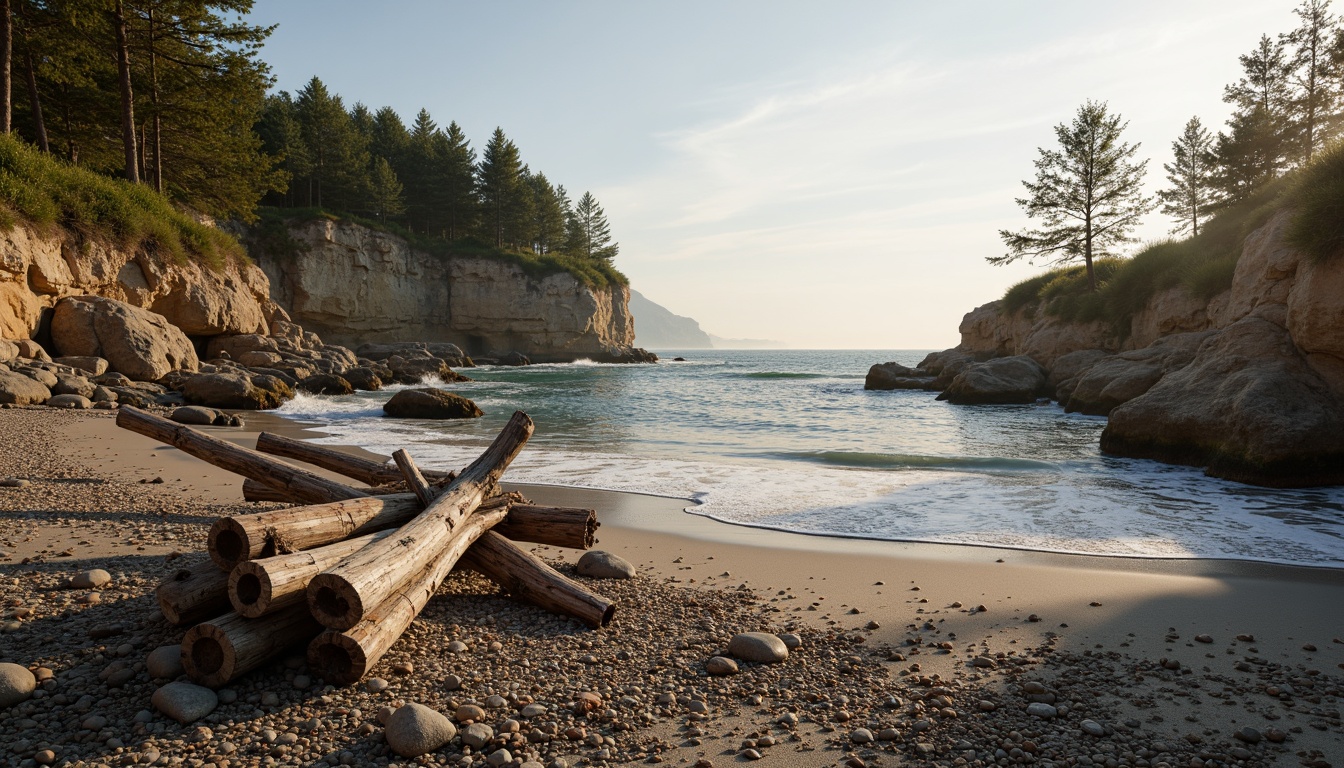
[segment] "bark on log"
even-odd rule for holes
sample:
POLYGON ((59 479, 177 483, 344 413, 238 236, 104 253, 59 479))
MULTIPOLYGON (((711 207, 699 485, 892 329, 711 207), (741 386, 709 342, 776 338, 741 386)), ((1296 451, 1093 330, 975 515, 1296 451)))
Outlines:
POLYGON ((244 500, 250 502, 267 502, 302 503, 290 494, 273 488, 250 478, 245 478, 242 485, 242 492, 244 500))
MULTIPOLYGON (((391 594, 371 610, 367 611, 360 621, 343 631, 328 630, 317 636, 308 647, 309 664, 331 682, 347 684, 357 681, 376 663, 406 630, 468 548, 504 517, 505 511, 497 509, 468 515, 457 527, 456 535, 431 566, 418 572, 405 587, 391 594)), ((441 497, 448 497, 451 492, 446 490, 441 497)))
POLYGON ((180 626, 212 618, 229 610, 228 585, 228 574, 221 571, 207 558, 187 565, 176 571, 156 588, 156 595, 162 615, 173 625, 180 626))
POLYGON ((392 496, 366 497, 252 514, 223 517, 216 520, 208 533, 208 549, 211 557, 222 570, 231 571, 240 562, 283 554, 287 554, 402 525, 420 513, 421 505, 411 493, 392 496))
MULTIPOLYGON (((257 450, 263 453, 304 462, 351 478, 372 486, 401 482, 403 478, 397 467, 381 462, 348 454, 340 451, 311 443, 262 431, 257 438, 257 450)), ((453 480, 457 473, 430 470, 423 473, 431 481, 453 480)))
POLYGON ((218 687, 241 675, 258 667, 289 648, 310 641, 321 629, 308 613, 304 605, 296 605, 286 610, 278 611, 256 619, 249 619, 232 612, 208 622, 199 624, 187 631, 182 642, 182 662, 187 675, 195 683, 209 687, 218 687))
POLYGON ((416 496, 425 508, 429 508, 437 494, 430 486, 424 475, 406 450, 401 449, 393 453, 393 459, 402 474, 407 486, 416 496))
POLYGON ((291 466, 252 450, 235 445, 165 419, 128 406, 118 409, 116 420, 118 426, 161 441, 211 464, 286 492, 308 503, 364 497, 368 494, 348 486, 291 466))
POLYGON ((341 630, 352 628, 390 596, 445 559, 444 553, 461 538, 458 534, 471 521, 482 516, 471 514, 494 489, 499 478, 530 437, 534 429, 532 421, 524 412, 516 412, 488 449, 435 498, 432 504, 413 520, 402 526, 398 535, 373 544, 312 579, 308 588, 309 605, 315 618, 326 627, 341 630))
POLYGON ((242 562, 237 565, 228 576, 228 597, 235 612, 246 618, 256 618, 305 601, 306 587, 312 577, 369 544, 396 533, 394 528, 301 552, 242 562))
POLYGON ((608 600, 592 593, 494 531, 490 531, 480 538, 462 559, 462 564, 474 570, 498 584, 513 596, 557 614, 573 616, 592 628, 606 627, 615 614, 615 606, 608 600))
POLYGON ((513 540, 573 549, 588 550, 594 545, 599 524, 595 510, 587 509, 525 504, 513 504, 505 521, 494 528, 494 532, 513 540))

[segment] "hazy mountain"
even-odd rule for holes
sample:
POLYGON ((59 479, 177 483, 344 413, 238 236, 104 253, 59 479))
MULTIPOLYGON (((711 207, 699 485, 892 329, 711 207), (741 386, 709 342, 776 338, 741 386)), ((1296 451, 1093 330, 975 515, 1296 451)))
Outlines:
POLYGON ((653 302, 632 288, 629 308, 635 320, 636 337, 634 345, 644 348, 700 349, 713 347, 710 336, 703 331, 696 320, 674 314, 663 306, 653 302))

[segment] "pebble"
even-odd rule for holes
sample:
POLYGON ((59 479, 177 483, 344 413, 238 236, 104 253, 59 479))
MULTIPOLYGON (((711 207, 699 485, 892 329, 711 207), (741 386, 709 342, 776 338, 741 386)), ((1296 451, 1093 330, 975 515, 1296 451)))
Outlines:
POLYGON ((488 755, 487 762, 492 766, 499 768, 512 762, 513 758, 512 754, 506 749, 500 749, 488 755))
POLYGON ((624 559, 612 553, 600 550, 592 550, 585 553, 579 560, 577 564, 577 572, 581 575, 592 578, 607 579, 632 579, 637 572, 632 564, 624 559))
POLYGON ((866 728, 858 728, 851 732, 850 737, 850 741, 860 744, 867 744, 874 741, 874 736, 870 730, 866 728))
POLYGON ((99 715, 95 715, 84 719, 81 724, 82 729, 93 731, 98 731, 106 727, 108 722, 107 718, 99 715))
POLYGON ((150 700, 155 708, 184 725, 200 719, 212 712, 218 704, 218 697, 211 689, 185 682, 172 682, 156 690, 150 700))
POLYGON ((446 650, 451 653, 463 653, 469 650, 468 646, 464 643, 460 641, 455 640, 449 642, 447 645, 446 650))
POLYGON ((385 737, 392 750, 403 757, 414 757, 434 751, 451 741, 456 735, 456 728, 449 719, 437 711, 418 703, 408 703, 395 711, 388 719, 385 729, 385 737))
POLYGON ((876 738, 880 741, 895 741, 900 739, 900 732, 894 728, 887 728, 882 730, 878 733, 876 738))
POLYGON ((366 681, 364 686, 367 691, 371 693, 379 693, 388 688, 390 684, 387 680, 375 677, 366 681))
POLYGON ((181 645, 165 645, 157 648, 150 652, 146 659, 146 670, 152 678, 173 680, 182 675, 184 670, 181 658, 181 645))
POLYGON ((1044 719, 1052 719, 1058 716, 1058 710, 1054 706, 1040 702, 1033 702, 1027 706, 1026 710, 1027 714, 1044 719))
POLYGON ((108 571, 101 569, 93 569, 91 570, 83 571, 76 574, 70 579, 69 586, 74 589, 93 589, 100 588, 109 584, 112 580, 112 576, 108 571))
POLYGON ((457 707, 454 716, 459 722, 468 721, 475 721, 479 722, 485 720, 485 713, 484 709, 476 705, 467 704, 457 707))
POLYGON ((707 673, 714 676, 725 676, 737 674, 739 670, 738 665, 733 659, 721 656, 714 656, 706 662, 705 668, 707 673))
POLYGON ((497 695, 491 695, 485 699, 485 707, 491 709, 499 709, 507 706, 508 702, 504 697, 497 695))
POLYGON ((484 747, 494 736, 494 731, 490 726, 482 723, 472 723, 465 726, 461 732, 461 739, 464 744, 478 750, 484 747))
POLYGON ((1080 727, 1083 732, 1096 737, 1101 737, 1105 736, 1105 729, 1102 725, 1091 719, 1085 719, 1080 723, 1080 727))
POLYGON ((533 703, 524 706, 520 711, 520 715, 525 718, 533 718, 542 716, 548 713, 548 709, 545 705, 537 703, 533 703))
POLYGON ((460 677, 456 675, 449 675, 444 678, 443 684, 445 689, 451 691, 455 691, 461 689, 462 681, 460 677))
POLYGON ((788 648, 780 638, 776 635, 760 632, 748 632, 735 635, 729 643, 729 652, 734 656, 742 660, 765 663, 777 663, 786 660, 788 656, 788 648))
POLYGON ((34 756, 34 761, 39 764, 44 765, 48 765, 54 763, 56 760, 56 755, 54 751, 49 749, 38 751, 34 756))
POLYGON ((1194 637, 1194 641, 1205 644, 1209 644, 1214 642, 1212 636, 1205 634, 1199 634, 1194 637))
POLYGON ((6 662, 0 664, 0 708, 7 708, 28 699, 36 688, 37 682, 35 676, 26 668, 20 665, 6 662))
POLYGON ((762 758, 762 754, 754 748, 749 748, 742 751, 741 756, 748 760, 758 760, 762 758))
POLYGON ((305 690, 310 687, 312 683, 310 678, 306 675, 296 675, 291 683, 293 687, 298 690, 305 690))
POLYGON ((798 648, 802 645, 802 638, 798 635, 794 633, 781 633, 778 636, 788 649, 792 650, 798 648))
POLYGON ((1235 732, 1234 737, 1241 741, 1250 744, 1258 744, 1262 739, 1262 735, 1257 729, 1247 726, 1235 732))
POLYGON ((274 707, 280 705, 280 699, 277 693, 267 691, 267 692, 263 693, 260 702, 264 706, 274 707))

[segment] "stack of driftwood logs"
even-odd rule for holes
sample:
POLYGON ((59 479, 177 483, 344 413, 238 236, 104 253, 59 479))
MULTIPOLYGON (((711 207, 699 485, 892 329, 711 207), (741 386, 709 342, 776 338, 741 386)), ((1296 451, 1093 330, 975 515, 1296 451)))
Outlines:
POLYGON ((162 613, 173 625, 190 626, 182 642, 182 661, 189 678, 205 686, 219 686, 259 666, 293 646, 307 642, 309 662, 331 683, 348 684, 361 679, 399 638, 458 562, 494 581, 517 598, 597 627, 610 623, 615 606, 562 575, 512 542, 522 541, 584 550, 592 546, 598 522, 593 510, 531 505, 516 493, 499 493, 496 482, 534 431, 530 417, 518 411, 484 453, 460 473, 421 472, 405 450, 393 454, 397 467, 263 432, 254 451, 130 407, 121 408, 116 419, 120 427, 154 438, 244 477, 244 495, 250 501, 280 501, 304 505, 266 512, 222 517, 210 528, 207 557, 178 571, 156 590, 162 613), (300 460, 372 486, 362 490, 298 468, 264 454, 300 460), (411 492, 392 493, 402 482, 411 492))

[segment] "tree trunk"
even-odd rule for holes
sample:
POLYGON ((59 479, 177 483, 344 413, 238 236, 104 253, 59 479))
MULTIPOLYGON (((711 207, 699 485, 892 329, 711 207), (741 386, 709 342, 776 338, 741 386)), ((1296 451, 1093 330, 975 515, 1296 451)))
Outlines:
POLYGON ((245 618, 255 618, 305 601, 306 586, 312 577, 366 546, 396 533, 396 529, 389 529, 302 552, 241 562, 230 573, 228 579, 228 597, 235 611, 245 618))
POLYGON ((422 572, 432 569, 454 542, 458 541, 465 522, 476 518, 470 515, 493 490, 499 478, 535 430, 531 419, 521 411, 516 413, 487 450, 444 490, 424 512, 401 528, 399 536, 373 544, 313 579, 308 590, 310 609, 321 624, 334 629, 347 629, 354 626, 379 604, 422 572))
POLYGON ((607 626, 614 616, 615 608, 608 600, 593 594, 499 534, 497 529, 482 536, 463 558, 462 563, 498 584, 516 598, 531 603, 551 612, 575 617, 588 626, 595 628, 607 626))
POLYGON ((208 622, 199 624, 187 631, 182 642, 182 661, 187 675, 195 683, 209 687, 220 687, 239 676, 260 666, 289 648, 310 641, 321 629, 308 614, 304 606, 298 605, 254 620, 230 613, 208 622))
POLYGON ((122 134, 126 179, 134 184, 139 182, 138 168, 139 164, 135 128, 134 105, 130 66, 130 58, 127 34, 127 25, 121 0, 116 0, 112 17, 115 34, 116 54, 118 66, 121 106, 122 134))
POLYGON ((0 129, 7 135, 12 132, 12 98, 13 22, 11 0, 0 0, 0 12, 4 14, 0 22, 0 89, 3 93, 3 104, 0 108, 0 129))
POLYGON ((367 496, 364 492, 291 466, 256 452, 210 436, 187 427, 125 405, 118 409, 116 420, 118 426, 166 443, 206 462, 243 476, 257 480, 277 489, 290 492, 297 498, 307 501, 322 502, 334 499, 352 499, 367 496))
POLYGON ((590 549, 596 541, 595 536, 599 524, 595 510, 588 509, 522 504, 513 504, 505 521, 492 530, 497 533, 512 540, 565 548, 584 550, 590 549))
POLYGON ((49 142, 44 120, 31 51, 27 51, 25 56, 28 92, 32 117, 34 124, 35 139, 40 150, 44 153, 50 153, 49 142))
MULTIPOLYGON (((505 516, 501 509, 469 515, 457 526, 456 534, 435 560, 428 564, 398 590, 391 592, 364 614, 360 620, 341 631, 325 631, 312 641, 308 650, 309 663, 329 681, 344 685, 357 681, 377 662, 405 631, 427 603, 467 549, 505 516)), ((395 537, 366 548, 365 552, 400 537, 395 537)), ((447 490, 440 498, 451 499, 455 494, 447 490)))
POLYGON ((357 498, 246 515, 219 517, 211 527, 208 536, 208 550, 212 559, 223 571, 232 571, 240 562, 300 551, 402 525, 415 517, 423 509, 412 494, 402 494, 397 496, 357 498))
MULTIPOLYGON (((308 442, 265 432, 258 434, 256 447, 259 452, 300 461, 346 476, 372 486, 403 482, 403 476, 396 466, 364 458, 308 442)), ((430 470, 423 473, 431 480, 452 480, 457 473, 430 470)))
POLYGON ((156 595, 162 615, 173 625, 181 626, 217 616, 229 610, 228 583, 228 574, 222 572, 207 558, 181 568, 156 588, 156 595))
POLYGON ((153 159, 152 177, 155 189, 158 193, 163 193, 161 150, 161 119, 159 107, 159 87, 157 77, 155 41, 155 23, 154 12, 152 8, 148 12, 148 39, 151 87, 153 159))

